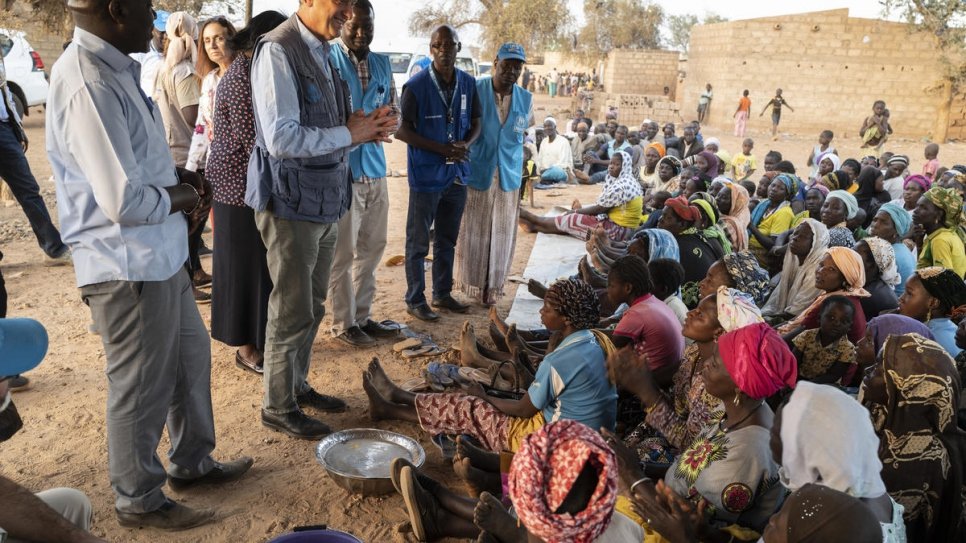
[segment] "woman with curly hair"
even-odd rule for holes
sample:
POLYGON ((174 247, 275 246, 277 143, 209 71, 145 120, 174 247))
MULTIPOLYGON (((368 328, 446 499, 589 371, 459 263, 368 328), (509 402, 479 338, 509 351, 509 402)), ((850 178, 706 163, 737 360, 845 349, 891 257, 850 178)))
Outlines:
POLYGON ((564 419, 576 420, 592 428, 615 428, 617 391, 607 376, 605 356, 615 348, 605 336, 592 330, 599 320, 599 298, 597 292, 588 284, 578 279, 561 279, 548 288, 540 313, 542 322, 550 331, 559 331, 564 340, 542 360, 532 384, 520 400, 498 398, 487 394, 479 384, 471 386, 464 393, 416 394, 399 388, 385 374, 378 360, 374 358, 363 376, 363 387, 369 399, 371 420, 393 419, 419 423, 422 428, 431 434, 469 434, 490 451, 517 450, 522 439, 548 422, 564 419))
POLYGON ((956 357, 961 350, 956 344, 957 323, 961 321, 966 314, 966 285, 955 271, 939 267, 928 267, 919 269, 907 280, 905 293, 899 298, 899 313, 924 323, 934 335, 936 340, 952 357, 956 357))

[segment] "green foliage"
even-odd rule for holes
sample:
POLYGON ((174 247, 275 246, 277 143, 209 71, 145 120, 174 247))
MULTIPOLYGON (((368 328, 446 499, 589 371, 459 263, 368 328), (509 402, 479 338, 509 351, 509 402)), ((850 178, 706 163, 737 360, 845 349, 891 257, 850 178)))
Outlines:
POLYGON ((939 43, 941 58, 947 76, 954 85, 960 87, 966 84, 966 0, 881 0, 884 16, 897 16, 913 26, 913 31, 924 31, 936 36, 939 43))
MULTIPOLYGON (((33 22, 40 22, 53 32, 65 32, 72 27, 72 20, 66 8, 66 0, 0 0, 0 19, 6 19, 8 13, 12 13, 11 18, 17 18, 19 12, 29 10, 29 20, 33 22)), ((169 11, 186 11, 194 15, 200 20, 215 15, 224 15, 233 20, 241 20, 243 13, 245 0, 155 0, 153 3, 154 9, 161 9, 169 11)))
POLYGON ((691 14, 681 15, 672 15, 668 17, 667 24, 667 34, 668 32, 667 45, 672 49, 682 51, 688 51, 691 29, 698 24, 711 24, 728 21, 728 19, 713 13, 707 13, 702 21, 696 16, 691 14))
POLYGON ((660 47, 660 29, 665 17, 663 10, 659 5, 642 0, 585 0, 584 7, 586 23, 576 36, 573 52, 583 57, 597 59, 605 57, 611 50, 622 48, 640 49, 660 47))

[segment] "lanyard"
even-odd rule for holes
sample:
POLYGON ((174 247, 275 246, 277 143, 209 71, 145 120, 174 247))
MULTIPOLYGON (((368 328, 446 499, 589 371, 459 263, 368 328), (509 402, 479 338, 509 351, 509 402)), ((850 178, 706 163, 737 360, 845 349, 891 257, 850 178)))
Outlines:
MULTIPOLYGON (((454 128, 454 124, 453 105, 458 88, 454 80, 454 89, 448 104, 443 91, 437 79, 434 69, 431 64, 428 68, 430 75, 432 81, 444 106, 447 107, 446 117, 448 137, 450 142, 455 141, 454 128)), ((454 70, 454 78, 456 78, 456 74, 454 70)))

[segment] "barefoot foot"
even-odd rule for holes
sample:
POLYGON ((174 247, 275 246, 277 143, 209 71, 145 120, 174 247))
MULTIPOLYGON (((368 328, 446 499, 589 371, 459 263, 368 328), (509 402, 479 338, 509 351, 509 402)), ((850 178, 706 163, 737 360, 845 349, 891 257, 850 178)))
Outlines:
POLYGON ((371 421, 376 422, 383 420, 389 419, 391 414, 389 403, 386 399, 381 396, 379 392, 373 385, 371 381, 370 372, 366 371, 363 376, 363 389, 368 398, 369 404, 369 417, 371 421))
POLYGON ((457 456, 461 458, 468 458, 473 466, 486 471, 493 472, 499 472, 500 468, 500 458, 498 454, 482 449, 474 439, 466 435, 462 435, 457 438, 457 456))
POLYGON ((397 387, 385 373, 378 358, 373 357, 368 366, 366 373, 372 387, 382 396, 392 402, 394 395, 394 391, 397 387))
POLYGON ((454 458, 453 467, 455 472, 464 482, 471 497, 478 497, 482 492, 501 493, 501 485, 499 472, 491 473, 473 467, 469 459, 456 457, 454 458))
POLYGON ((480 500, 475 509, 473 521, 475 525, 485 532, 495 537, 498 541, 508 543, 528 540, 526 529, 519 525, 514 517, 507 511, 499 500, 488 492, 483 492, 480 496, 480 500))

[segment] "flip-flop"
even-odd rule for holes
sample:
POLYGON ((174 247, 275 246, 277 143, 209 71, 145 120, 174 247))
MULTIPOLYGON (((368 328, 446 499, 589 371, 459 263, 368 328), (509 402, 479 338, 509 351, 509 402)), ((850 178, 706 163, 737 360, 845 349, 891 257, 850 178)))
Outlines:
POLYGON ((453 436, 448 434, 437 434, 431 437, 432 443, 438 447, 444 460, 451 461, 456 455, 456 442, 453 436))
POLYGON ((441 355, 447 351, 434 344, 425 344, 420 347, 416 348, 403 350, 400 354, 407 359, 441 355))
POLYGON ((413 392, 417 392, 424 391, 430 388, 426 382, 425 378, 421 377, 417 377, 408 380, 400 384, 399 387, 406 391, 413 392))
POLYGON ((427 533, 420 514, 419 506, 416 494, 417 490, 415 487, 415 474, 410 466, 403 466, 400 471, 399 477, 400 487, 400 494, 402 495, 414 534, 419 541, 428 541, 427 533))
POLYGON ((417 348, 423 345, 423 341, 419 338, 407 338, 407 339, 400 341, 396 343, 392 346, 392 350, 397 353, 399 353, 405 350, 410 349, 417 348))
POLYGON ((405 255, 391 255, 385 262, 385 265, 391 267, 402 265, 405 261, 405 255))
POLYGON ((379 323, 381 325, 387 328, 395 330, 400 330, 406 327, 406 325, 389 319, 385 319, 379 323))
POLYGON ((402 494, 401 477, 401 472, 403 467, 408 467, 415 472, 416 467, 408 460, 403 457, 396 457, 391 461, 390 468, 390 479, 394 487, 398 493, 402 494))
POLYGON ((235 362, 238 367, 245 370, 253 373, 257 375, 263 375, 263 366, 251 363, 245 359, 240 355, 240 352, 236 351, 235 356, 235 362))

